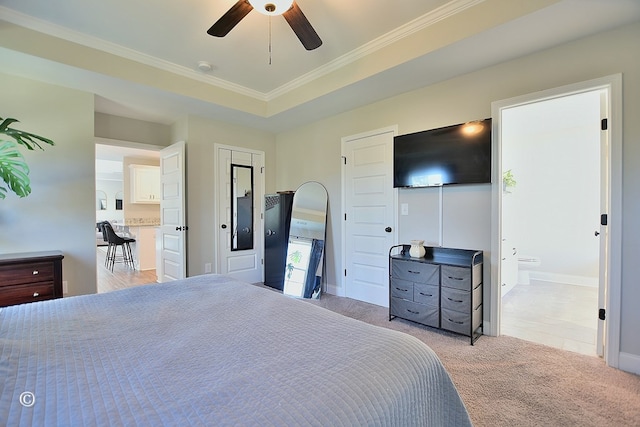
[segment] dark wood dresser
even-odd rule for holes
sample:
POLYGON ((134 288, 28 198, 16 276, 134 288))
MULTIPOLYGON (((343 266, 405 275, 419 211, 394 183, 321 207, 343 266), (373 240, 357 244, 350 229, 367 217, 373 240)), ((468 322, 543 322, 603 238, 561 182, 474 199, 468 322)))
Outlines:
POLYGON ((59 251, 41 251, 24 253, 0 254, 0 307, 51 299, 61 298, 63 294, 62 281, 62 264, 63 254, 59 251))

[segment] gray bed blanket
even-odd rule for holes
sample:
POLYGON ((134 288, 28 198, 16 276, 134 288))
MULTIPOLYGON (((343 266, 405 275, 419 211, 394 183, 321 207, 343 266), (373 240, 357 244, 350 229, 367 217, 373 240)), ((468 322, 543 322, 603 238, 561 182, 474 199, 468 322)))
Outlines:
POLYGON ((0 309, 0 425, 71 426, 293 426, 308 425, 325 426, 384 425, 459 426, 470 425, 469 417, 451 380, 435 353, 414 337, 351 319, 306 302, 222 276, 206 275, 168 283, 147 285, 110 293, 66 298, 0 309))

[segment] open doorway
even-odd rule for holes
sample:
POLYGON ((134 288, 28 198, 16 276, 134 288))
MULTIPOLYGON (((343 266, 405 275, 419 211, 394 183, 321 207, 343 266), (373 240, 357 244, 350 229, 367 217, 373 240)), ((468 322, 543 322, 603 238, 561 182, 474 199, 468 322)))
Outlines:
MULTIPOLYGON (((155 229, 160 223, 159 201, 152 201, 148 203, 132 203, 131 190, 132 186, 130 170, 136 165, 140 165, 157 167, 159 163, 159 147, 110 140, 96 143, 96 225, 103 221, 109 221, 116 233, 137 240, 132 246, 135 269, 121 262, 113 263, 113 269, 107 268, 105 264, 107 245, 100 230, 96 226, 97 291, 100 293, 148 283, 156 282, 155 229)), ((120 247, 116 255, 120 255, 120 247)), ((159 174, 157 185, 159 189, 159 174)))
POLYGON ((587 91, 525 104, 503 110, 501 120, 503 189, 502 200, 502 235, 501 292, 502 304, 501 333, 550 346, 593 356, 597 355, 598 302, 600 269, 600 228, 601 200, 607 200, 606 187, 601 185, 601 103, 607 92, 601 89, 587 91))

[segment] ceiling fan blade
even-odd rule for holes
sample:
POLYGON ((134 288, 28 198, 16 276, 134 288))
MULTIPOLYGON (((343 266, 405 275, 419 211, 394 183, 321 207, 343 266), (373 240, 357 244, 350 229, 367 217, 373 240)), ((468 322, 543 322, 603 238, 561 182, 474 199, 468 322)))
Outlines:
POLYGON ((210 36, 223 37, 228 34, 230 30, 234 28, 247 14, 253 10, 253 8, 247 0, 239 0, 216 22, 211 27, 207 32, 210 36))
POLYGON ((291 8, 282 14, 303 45, 308 50, 312 50, 317 48, 322 45, 322 41, 295 1, 294 1, 291 8))

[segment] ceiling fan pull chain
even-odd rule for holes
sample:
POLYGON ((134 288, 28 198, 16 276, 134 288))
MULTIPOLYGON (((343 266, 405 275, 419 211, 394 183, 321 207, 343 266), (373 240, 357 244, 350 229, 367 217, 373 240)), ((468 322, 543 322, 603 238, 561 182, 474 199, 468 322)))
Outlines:
POLYGON ((272 63, 272 33, 271 20, 271 16, 269 16, 269 65, 273 64, 272 63))

